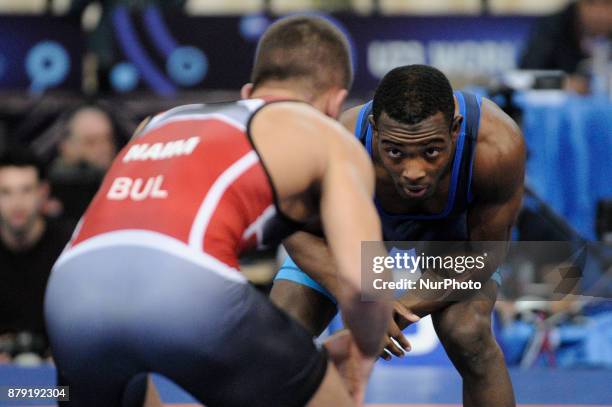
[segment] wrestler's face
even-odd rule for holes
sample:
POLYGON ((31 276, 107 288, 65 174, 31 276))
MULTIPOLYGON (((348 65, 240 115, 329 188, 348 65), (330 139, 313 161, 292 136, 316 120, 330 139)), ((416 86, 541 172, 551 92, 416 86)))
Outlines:
POLYGON ((461 120, 460 116, 454 118, 451 126, 441 111, 415 125, 407 125, 396 121, 383 112, 376 122, 371 118, 380 161, 393 181, 399 195, 406 199, 417 200, 424 200, 431 197, 436 191, 442 178, 449 169, 454 149, 454 143, 459 132, 461 120))
POLYGON ((31 228, 35 221, 40 216, 40 210, 43 203, 46 198, 47 189, 47 185, 40 181, 36 167, 18 167, 8 166, 0 168, 0 225, 11 234, 24 234, 31 228))

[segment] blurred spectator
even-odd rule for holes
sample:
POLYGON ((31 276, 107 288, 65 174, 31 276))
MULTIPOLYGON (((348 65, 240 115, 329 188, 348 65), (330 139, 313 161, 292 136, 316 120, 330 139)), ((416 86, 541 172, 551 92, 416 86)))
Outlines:
POLYGON ((116 136, 111 115, 101 108, 93 105, 87 105, 76 109, 66 120, 61 140, 59 144, 59 155, 50 167, 49 176, 54 198, 58 199, 60 205, 53 212, 74 220, 80 217, 99 188, 101 182, 116 153, 116 136))
POLYGON ((570 74, 569 87, 585 94, 588 88, 586 79, 591 71, 585 61, 592 57, 593 48, 596 41, 603 39, 612 40, 612 0, 578 0, 569 4, 566 8, 551 16, 544 18, 535 28, 519 64, 522 69, 542 69, 561 70, 570 74))
POLYGON ((27 150, 11 149, 0 154, 0 360, 3 355, 27 352, 43 353, 46 346, 43 312, 43 301, 46 284, 52 266, 69 239, 72 229, 71 225, 46 219, 42 214, 42 207, 48 195, 49 187, 45 180, 43 167, 36 156, 27 150))
POLYGON ((94 106, 86 106, 76 110, 68 122, 66 138, 61 142, 60 149, 60 157, 53 167, 73 166, 78 165, 81 161, 104 171, 109 167, 115 155, 114 134, 112 121, 106 112, 99 108, 94 106))

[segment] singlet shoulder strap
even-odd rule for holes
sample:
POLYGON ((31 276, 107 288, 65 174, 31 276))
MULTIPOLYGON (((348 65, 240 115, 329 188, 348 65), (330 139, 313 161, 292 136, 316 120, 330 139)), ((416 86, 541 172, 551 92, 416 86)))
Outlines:
POLYGON ((368 117, 372 114, 372 100, 363 105, 359 112, 355 129, 355 136, 364 144, 365 144, 368 131, 372 132, 370 131, 370 125, 368 121, 368 117))
POLYGON ((473 196, 471 188, 474 161, 480 122, 482 98, 477 96, 470 92, 460 91, 463 96, 463 100, 465 104, 465 118, 464 116, 465 124, 466 150, 467 150, 469 162, 469 171, 467 181, 467 202, 470 203, 473 201, 473 196))

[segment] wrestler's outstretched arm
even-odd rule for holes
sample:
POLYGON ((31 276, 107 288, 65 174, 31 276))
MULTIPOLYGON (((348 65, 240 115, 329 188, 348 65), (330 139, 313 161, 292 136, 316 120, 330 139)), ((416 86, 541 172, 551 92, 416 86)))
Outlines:
MULTIPOLYGON (((320 214, 339 282, 336 294, 340 306, 357 345, 364 356, 375 357, 382 348, 384 335, 391 313, 391 301, 362 301, 362 292, 368 288, 361 285, 361 241, 382 241, 381 225, 372 198, 374 190, 374 174, 370 160, 357 141, 338 123, 306 105, 293 103, 277 103, 265 108, 255 116, 251 128, 253 140, 269 171, 277 192, 281 209, 291 218, 304 221, 305 214, 320 214), (292 171, 296 167, 300 171, 292 171)), ((380 249, 385 250, 381 242, 380 249)))

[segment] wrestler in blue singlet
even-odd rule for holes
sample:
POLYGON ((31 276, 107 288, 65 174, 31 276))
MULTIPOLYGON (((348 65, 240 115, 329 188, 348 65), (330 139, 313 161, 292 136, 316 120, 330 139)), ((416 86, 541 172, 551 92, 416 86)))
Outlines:
MULTIPOLYGON (((427 215, 399 215, 386 213, 375 197, 375 202, 380 216, 385 240, 392 241, 464 241, 469 240, 469 232, 467 218, 468 210, 473 198, 471 192, 471 179, 481 113, 481 98, 467 92, 457 91, 454 94, 458 102, 460 114, 464 117, 456 145, 455 153, 452 164, 451 181, 446 205, 443 211, 437 214, 427 215)), ((310 287, 326 296, 335 303, 333 296, 323 287, 301 270, 288 255, 274 280, 282 279, 287 280, 310 287)), ((372 158, 372 127, 367 118, 372 114, 372 101, 368 101, 360 110, 355 129, 355 136, 362 142, 372 158)), ((491 278, 500 283, 501 277, 497 271, 491 278)))

